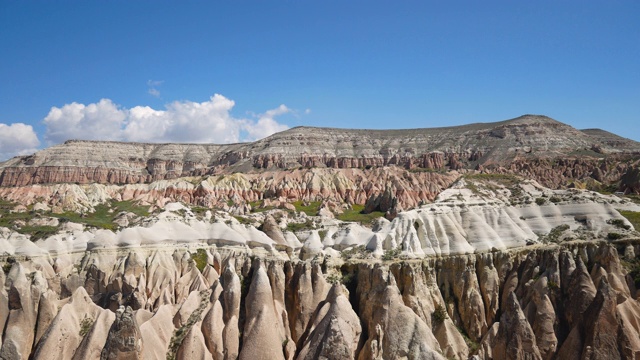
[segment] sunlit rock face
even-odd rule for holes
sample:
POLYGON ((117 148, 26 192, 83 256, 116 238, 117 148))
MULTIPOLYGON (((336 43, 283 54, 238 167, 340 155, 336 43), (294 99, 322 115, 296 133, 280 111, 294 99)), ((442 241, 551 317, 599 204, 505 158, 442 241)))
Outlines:
POLYGON ((365 130, 297 127, 252 143, 218 145, 208 144, 149 144, 71 140, 29 156, 17 157, 0 164, 0 186, 19 186, 50 183, 70 183, 135 184, 175 178, 268 169, 323 168, 366 168, 392 166, 409 169, 417 168, 437 171, 481 168, 518 173, 537 180, 547 186, 554 187, 566 185, 567 181, 588 179, 606 183, 617 181, 632 165, 628 160, 636 158, 640 148, 639 143, 599 130, 579 131, 567 125, 544 116, 526 115, 515 119, 493 123, 482 123, 442 128, 399 130, 365 130))
POLYGON ((563 354, 632 358, 640 353, 637 324, 640 318, 637 290, 614 246, 601 241, 549 247, 411 260, 345 262, 324 256, 313 261, 284 260, 268 256, 257 257, 243 250, 206 248, 204 264, 192 260, 195 250, 168 248, 86 252, 56 256, 39 256, 15 261, 1 276, 5 285, 0 294, 3 333, 0 354, 10 359, 115 358, 154 358, 168 355, 175 358, 251 358, 268 353, 270 358, 312 359, 323 356, 344 359, 395 358, 403 356, 429 359, 478 357, 483 358, 563 358, 563 354))
POLYGON ((503 122, 434 129, 394 130, 352 130, 299 127, 253 143, 221 145, 157 144, 72 141, 0 165, 0 359, 482 359, 552 359, 581 358, 634 359, 640 357, 640 307, 638 289, 640 236, 634 227, 640 214, 635 198, 619 192, 637 193, 638 143, 598 130, 580 131, 546 117, 529 115, 503 122))

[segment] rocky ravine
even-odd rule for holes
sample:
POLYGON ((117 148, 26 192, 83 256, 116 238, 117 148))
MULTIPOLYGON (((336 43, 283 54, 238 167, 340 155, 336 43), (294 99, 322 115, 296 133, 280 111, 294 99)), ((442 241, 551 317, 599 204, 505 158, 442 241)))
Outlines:
POLYGON ((1 359, 154 359, 169 358, 192 359, 379 359, 465 359, 471 355, 486 359, 550 359, 554 358, 633 359, 640 355, 640 307, 636 285, 619 258, 619 250, 632 260, 640 248, 636 243, 617 247, 601 242, 415 260, 365 261, 342 262, 339 258, 319 257, 310 262, 250 256, 242 250, 207 248, 197 252, 172 248, 100 251, 16 260, 0 276, 6 287, 0 291, 1 359))
MULTIPOLYGON (((0 358, 5 359, 286 359, 432 359, 477 357, 482 359, 629 358, 640 356, 640 305, 636 288, 640 265, 640 242, 632 226, 616 209, 639 210, 637 204, 584 190, 549 190, 532 181, 496 176, 472 176, 461 179, 431 203, 399 214, 391 221, 381 218, 373 228, 332 219, 330 211, 314 217, 275 209, 234 218, 223 212, 196 213, 180 203, 164 203, 162 211, 146 218, 118 217, 119 230, 100 230, 77 223, 65 222, 55 234, 37 240, 9 228, 0 229, 0 245, 3 250, 0 297, 0 358), (290 231, 288 224, 303 221, 310 227, 290 231)), ((108 199, 104 185, 75 186, 77 191, 60 197, 40 198, 34 207, 56 206, 55 200, 88 211, 108 199)), ((37 223, 47 221, 46 210, 32 210, 37 223)))
POLYGON ((224 145, 144 144, 75 141, 0 163, 0 359, 567 359, 640 359, 640 238, 634 227, 640 219, 637 197, 589 190, 638 192, 638 143, 598 130, 580 131, 543 116, 525 116, 505 122, 436 129, 380 131, 296 128, 253 143, 224 145))

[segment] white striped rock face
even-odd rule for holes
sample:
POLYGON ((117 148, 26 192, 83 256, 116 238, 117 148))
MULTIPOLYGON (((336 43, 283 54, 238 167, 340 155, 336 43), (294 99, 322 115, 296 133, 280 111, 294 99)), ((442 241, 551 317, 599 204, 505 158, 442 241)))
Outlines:
POLYGON ((228 246, 248 248, 256 252, 268 252, 286 258, 298 254, 302 259, 310 254, 331 253, 361 246, 370 252, 370 256, 381 256, 387 251, 396 249, 407 257, 465 254, 506 249, 544 243, 548 240, 580 240, 603 239, 610 232, 626 232, 610 224, 613 219, 632 226, 616 209, 640 210, 638 206, 615 197, 577 190, 550 190, 528 180, 510 188, 494 182, 462 180, 440 194, 435 202, 416 209, 399 213, 391 222, 381 217, 371 229, 356 223, 346 223, 326 216, 308 217, 303 214, 291 217, 280 212, 281 220, 271 226, 281 226, 282 235, 272 239, 257 228, 265 221, 265 213, 255 213, 245 217, 246 224, 241 224, 236 218, 220 212, 199 217, 192 213, 188 207, 178 203, 169 203, 164 206, 164 211, 135 225, 115 232, 108 230, 88 230, 68 225, 66 230, 42 240, 31 242, 26 235, 22 235, 5 228, 0 233, 0 244, 7 255, 38 255, 138 247, 196 246, 207 245, 222 247, 228 246), (302 230, 294 233, 286 230, 287 223, 312 221, 314 229, 302 230), (566 231, 550 235, 556 227, 567 226, 566 231), (543 199, 545 204, 537 205, 534 199, 543 199))
MULTIPOLYGON (((484 358, 561 358, 596 353, 611 359, 631 359, 640 352, 637 324, 640 320, 639 294, 634 285, 623 280, 627 274, 618 256, 619 249, 609 244, 582 242, 544 248, 540 247, 479 254, 384 262, 359 261, 342 264, 326 257, 314 261, 282 260, 266 254, 257 257, 242 249, 204 247, 199 251, 205 255, 201 271, 192 259, 197 251, 178 248, 99 250, 69 254, 36 256, 15 261, 0 274, 0 327, 0 357, 7 359, 97 359, 101 358, 152 359, 162 358, 195 359, 258 358, 265 354, 271 359, 314 359, 324 357, 341 359, 408 358, 441 359, 445 358, 464 359, 474 354, 484 358)), ((632 247, 637 254, 640 244, 632 247)))
POLYGON ((73 141, 0 164, 0 359, 363 359, 466 359, 474 355, 482 359, 640 358, 640 282, 640 239, 620 210, 640 212, 640 206, 626 199, 567 187, 590 188, 619 184, 619 189, 636 189, 639 143, 597 130, 580 131, 543 116, 525 116, 505 122, 445 128, 384 131, 295 128, 253 143, 222 145, 150 144, 73 141), (358 206, 379 217, 370 223, 345 222, 358 206))

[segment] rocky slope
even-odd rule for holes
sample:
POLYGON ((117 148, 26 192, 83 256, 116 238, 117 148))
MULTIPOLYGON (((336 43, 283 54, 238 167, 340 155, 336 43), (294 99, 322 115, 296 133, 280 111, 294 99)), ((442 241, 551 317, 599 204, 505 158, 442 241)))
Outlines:
POLYGON ((640 233, 640 206, 636 197, 591 190, 638 192, 639 144, 596 129, 580 131, 543 116, 525 116, 505 122, 446 128, 383 131, 295 128, 254 143, 223 145, 139 144, 75 141, 0 163, 0 359, 626 359, 640 358, 640 233))
MULTIPOLYGON (((640 144, 599 130, 580 131, 544 116, 526 115, 515 119, 494 123, 475 124, 443 128, 399 130, 361 130, 297 127, 252 143, 222 145, 152 144, 83 141, 74 140, 38 152, 33 155, 14 158, 0 165, 0 186, 18 186, 49 183, 80 183, 124 184, 147 183, 156 180, 264 169, 292 169, 301 167, 356 168, 395 166, 408 169, 453 170, 481 168, 488 169, 510 169, 509 164, 516 162, 514 171, 523 173, 531 170, 521 168, 533 159, 590 158, 582 162, 585 168, 575 174, 568 173, 570 165, 564 167, 537 165, 541 171, 551 172, 562 179, 577 180, 591 176, 594 171, 601 171, 600 181, 616 182, 631 164, 626 161, 635 158, 640 151, 640 144), (602 158, 611 160, 616 165, 601 166, 602 158)), ((535 178, 547 186, 560 184, 545 182, 548 174, 535 178)))
POLYGON ((600 242, 416 260, 393 260, 376 263, 365 261, 344 262, 338 258, 320 257, 311 262, 251 256, 242 250, 208 248, 198 251, 175 249, 130 249, 111 252, 96 251, 16 260, 0 276, 6 286, 0 291, 1 359, 107 359, 112 358, 151 359, 165 358, 237 359, 315 359, 324 357, 334 359, 439 359, 448 358, 465 359, 472 355, 485 359, 619 358, 632 359, 640 355, 640 307, 635 283, 625 267, 640 248, 633 244, 615 246, 600 242), (626 254, 622 261, 619 251, 626 254))

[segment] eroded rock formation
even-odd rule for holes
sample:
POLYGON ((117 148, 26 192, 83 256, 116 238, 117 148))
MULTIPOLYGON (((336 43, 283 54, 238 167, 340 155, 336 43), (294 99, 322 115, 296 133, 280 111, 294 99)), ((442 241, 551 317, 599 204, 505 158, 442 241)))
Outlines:
POLYGON ((261 357, 295 359, 329 358, 344 359, 405 358, 418 359, 464 358, 473 355, 486 359, 551 359, 564 357, 630 359, 640 355, 639 331, 640 312, 635 285, 623 266, 615 246, 597 242, 533 249, 427 259, 372 263, 338 261, 327 258, 312 262, 250 257, 242 252, 208 248, 208 263, 203 270, 196 269, 192 251, 164 249, 131 249, 120 254, 99 252, 17 260, 7 271, 0 303, 4 331, 0 353, 2 359, 153 358, 161 357, 225 359, 261 357), (61 285, 73 280, 74 286, 64 291, 61 285), (436 316, 436 307, 443 307, 445 316, 436 316), (164 264, 161 273, 156 264, 164 264))

